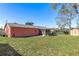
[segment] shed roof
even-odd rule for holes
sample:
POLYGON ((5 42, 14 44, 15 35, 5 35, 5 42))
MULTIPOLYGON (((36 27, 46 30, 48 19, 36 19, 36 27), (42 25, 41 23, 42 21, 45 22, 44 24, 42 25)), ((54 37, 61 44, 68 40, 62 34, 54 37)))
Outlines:
POLYGON ((15 23, 8 23, 6 24, 12 27, 16 27, 27 28, 33 28, 44 29, 49 29, 47 27, 39 26, 37 26, 27 25, 15 23))
POLYGON ((71 30, 75 29, 79 29, 79 28, 71 28, 71 30))

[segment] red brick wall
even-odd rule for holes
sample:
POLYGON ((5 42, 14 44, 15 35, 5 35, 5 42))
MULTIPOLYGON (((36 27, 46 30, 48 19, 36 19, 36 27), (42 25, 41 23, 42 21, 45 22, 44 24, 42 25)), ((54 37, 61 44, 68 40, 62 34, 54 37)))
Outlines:
POLYGON ((15 37, 21 36, 19 37, 24 36, 22 37, 26 36, 30 36, 37 35, 39 34, 39 30, 35 28, 23 28, 15 27, 11 27, 11 36, 17 36, 15 37))

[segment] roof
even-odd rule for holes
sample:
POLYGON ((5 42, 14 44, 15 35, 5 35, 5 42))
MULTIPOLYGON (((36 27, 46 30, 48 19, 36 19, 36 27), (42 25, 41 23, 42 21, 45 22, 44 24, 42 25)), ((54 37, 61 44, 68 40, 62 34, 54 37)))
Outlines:
POLYGON ((58 30, 58 28, 48 28, 51 30, 58 30))
POLYGON ((27 25, 15 23, 8 23, 6 24, 12 27, 16 27, 27 28, 33 28, 44 29, 49 29, 47 27, 39 26, 27 25))
POLYGON ((74 29, 79 29, 79 28, 71 28, 71 30, 74 29))

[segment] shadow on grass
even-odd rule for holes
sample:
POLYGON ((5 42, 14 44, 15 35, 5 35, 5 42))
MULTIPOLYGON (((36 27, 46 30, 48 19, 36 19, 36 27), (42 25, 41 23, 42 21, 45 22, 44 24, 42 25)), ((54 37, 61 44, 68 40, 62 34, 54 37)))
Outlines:
POLYGON ((22 56, 16 52, 9 44, 0 44, 0 56, 22 56))

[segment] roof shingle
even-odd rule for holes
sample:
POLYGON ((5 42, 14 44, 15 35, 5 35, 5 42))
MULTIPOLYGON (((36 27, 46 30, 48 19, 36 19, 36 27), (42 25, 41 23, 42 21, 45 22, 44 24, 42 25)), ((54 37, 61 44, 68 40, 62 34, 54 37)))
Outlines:
POLYGON ((34 28, 43 29, 47 29, 49 28, 41 26, 37 26, 27 25, 14 23, 7 23, 8 25, 12 27, 16 27, 27 28, 34 28))

